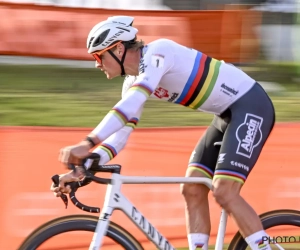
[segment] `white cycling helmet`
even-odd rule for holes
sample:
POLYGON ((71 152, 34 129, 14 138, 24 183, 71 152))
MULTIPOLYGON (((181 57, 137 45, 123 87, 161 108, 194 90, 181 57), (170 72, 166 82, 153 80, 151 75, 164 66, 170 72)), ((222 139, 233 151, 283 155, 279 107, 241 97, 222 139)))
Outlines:
POLYGON ((87 40, 87 45, 88 53, 92 54, 94 52, 103 50, 109 47, 118 41, 122 41, 125 46, 125 50, 121 62, 109 49, 108 51, 120 65, 122 70, 121 75, 125 76, 123 64, 125 57, 127 49, 127 44, 135 41, 138 30, 132 26, 134 18, 129 16, 115 16, 107 18, 108 19, 97 24, 93 27, 89 33, 87 40))
POLYGON ((108 19, 97 24, 92 28, 88 35, 87 42, 88 53, 92 53, 97 51, 102 50, 108 47, 113 43, 117 41, 129 41, 134 40, 138 31, 137 29, 131 26, 133 22, 134 18, 129 16, 114 16, 108 18, 108 19))

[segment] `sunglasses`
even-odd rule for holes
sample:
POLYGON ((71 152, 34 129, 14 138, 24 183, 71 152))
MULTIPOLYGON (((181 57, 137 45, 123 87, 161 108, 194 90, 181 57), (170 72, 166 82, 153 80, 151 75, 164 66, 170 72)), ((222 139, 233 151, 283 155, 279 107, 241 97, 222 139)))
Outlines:
POLYGON ((97 62, 98 62, 99 66, 102 66, 102 58, 101 58, 103 53, 116 46, 123 41, 120 41, 100 51, 95 51, 97 52, 92 53, 92 55, 97 62))

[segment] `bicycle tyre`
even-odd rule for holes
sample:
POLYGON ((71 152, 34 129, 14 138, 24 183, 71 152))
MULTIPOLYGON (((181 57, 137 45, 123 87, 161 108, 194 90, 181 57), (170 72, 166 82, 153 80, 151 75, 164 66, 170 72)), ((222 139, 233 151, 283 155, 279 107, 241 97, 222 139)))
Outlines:
MULTIPOLYGON (((284 210, 275 210, 268 212, 264 213, 259 216, 262 222, 264 229, 268 229, 277 226, 288 225, 300 227, 300 211, 294 210, 286 209, 284 210)), ((229 245, 228 250, 242 250, 246 249, 248 245, 245 241, 241 234, 238 231, 233 238, 229 245)))
MULTIPOLYGON (((36 250, 39 246, 52 237, 59 234, 68 232, 73 231, 87 231, 94 232, 96 228, 99 218, 95 216, 85 215, 73 215, 69 216, 65 216, 54 219, 42 225, 35 230, 26 238, 18 249, 19 250, 36 250)), ((109 222, 109 225, 106 236, 114 241, 123 247, 127 250, 144 250, 142 246, 130 233, 120 226, 113 222, 109 222)))

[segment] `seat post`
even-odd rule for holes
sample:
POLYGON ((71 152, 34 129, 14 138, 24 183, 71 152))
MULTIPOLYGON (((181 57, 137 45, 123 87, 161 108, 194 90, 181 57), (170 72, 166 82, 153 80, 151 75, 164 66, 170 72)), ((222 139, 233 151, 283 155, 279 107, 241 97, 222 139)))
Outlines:
POLYGON ((223 248, 224 241, 226 229, 227 221, 227 217, 228 217, 226 212, 223 208, 221 211, 221 214, 220 221, 219 225, 217 237, 216 241, 215 250, 222 250, 223 248))
POLYGON ((214 146, 221 146, 222 145, 222 141, 218 142, 216 142, 215 141, 214 146))

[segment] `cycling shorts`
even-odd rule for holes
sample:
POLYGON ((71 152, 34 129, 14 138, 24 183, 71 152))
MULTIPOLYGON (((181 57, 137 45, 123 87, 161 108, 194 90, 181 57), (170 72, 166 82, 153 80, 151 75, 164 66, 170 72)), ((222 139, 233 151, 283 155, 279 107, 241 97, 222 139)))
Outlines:
POLYGON ((198 142, 190 158, 188 167, 199 171, 209 178, 224 178, 234 180, 243 184, 256 163, 264 145, 273 128, 275 120, 275 111, 271 100, 259 83, 256 83, 248 92, 233 104, 219 116, 215 115, 212 122, 198 142), (222 142, 221 146, 215 146, 214 142, 222 142))

